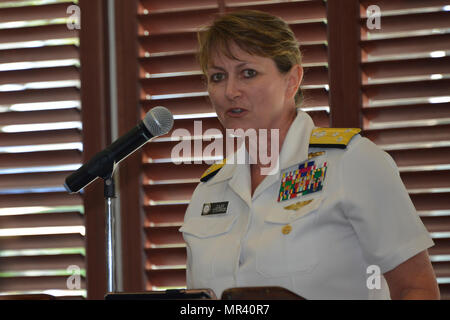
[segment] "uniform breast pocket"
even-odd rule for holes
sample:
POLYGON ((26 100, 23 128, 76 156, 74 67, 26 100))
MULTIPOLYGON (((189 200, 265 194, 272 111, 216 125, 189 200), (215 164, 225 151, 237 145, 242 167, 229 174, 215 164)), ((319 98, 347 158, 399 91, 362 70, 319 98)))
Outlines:
POLYGON ((201 217, 189 218, 178 231, 183 232, 183 237, 189 249, 190 255, 190 261, 191 271, 194 277, 200 277, 204 279, 209 279, 213 277, 213 270, 216 257, 218 253, 224 255, 231 250, 226 248, 229 243, 230 233, 237 218, 236 216, 223 216, 201 217))
POLYGON ((259 237, 256 261, 258 272, 267 277, 286 276, 301 272, 310 272, 318 263, 317 241, 314 237, 318 211, 322 200, 320 198, 311 200, 307 205, 302 206, 294 201, 274 208, 266 217, 259 237), (284 208, 291 205, 290 209, 284 208))

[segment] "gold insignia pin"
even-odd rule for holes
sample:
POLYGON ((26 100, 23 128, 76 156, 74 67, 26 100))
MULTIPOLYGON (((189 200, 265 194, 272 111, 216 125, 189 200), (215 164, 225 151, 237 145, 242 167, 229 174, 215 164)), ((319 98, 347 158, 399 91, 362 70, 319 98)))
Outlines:
POLYGON ((285 225, 282 229, 282 233, 285 235, 289 234, 292 230, 292 227, 289 225, 285 225))
POLYGON ((320 156, 325 154, 325 151, 318 151, 320 152, 316 152, 310 153, 308 155, 308 160, 312 158, 320 156))
POLYGON ((298 202, 294 204, 292 204, 288 206, 284 207, 284 209, 289 210, 297 210, 310 203, 314 200, 312 199, 310 200, 309 200, 298 202))

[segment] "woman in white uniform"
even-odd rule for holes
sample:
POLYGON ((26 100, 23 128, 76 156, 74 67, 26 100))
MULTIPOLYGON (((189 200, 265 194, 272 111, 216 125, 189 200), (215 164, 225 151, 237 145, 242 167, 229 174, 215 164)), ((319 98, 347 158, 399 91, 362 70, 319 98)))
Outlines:
POLYGON ((221 124, 228 130, 265 130, 278 133, 278 140, 268 138, 266 147, 276 164, 264 162, 249 151, 250 138, 240 146, 248 161, 240 164, 235 156, 212 166, 204 174, 194 193, 181 228, 187 247, 187 288, 212 288, 219 298, 225 289, 234 287, 281 286, 307 299, 439 299, 439 288, 426 250, 434 244, 415 210, 391 157, 367 139, 359 135, 359 129, 316 128, 309 115, 299 109, 301 98, 299 87, 303 76, 298 42, 286 23, 278 18, 258 11, 241 11, 218 17, 211 26, 199 33, 199 60, 207 81, 208 92, 221 124))

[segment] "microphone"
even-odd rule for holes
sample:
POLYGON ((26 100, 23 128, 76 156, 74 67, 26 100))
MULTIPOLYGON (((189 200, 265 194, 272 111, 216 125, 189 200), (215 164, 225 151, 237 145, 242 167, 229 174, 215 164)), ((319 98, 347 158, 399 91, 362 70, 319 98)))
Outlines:
POLYGON ((90 161, 85 164, 76 171, 66 178, 64 185, 65 189, 70 193, 76 193, 99 177, 106 178, 111 175, 115 165, 127 157, 147 142, 154 137, 160 136, 169 132, 173 125, 173 117, 170 111, 163 107, 159 106, 150 110, 139 124, 102 151, 97 153, 90 161))

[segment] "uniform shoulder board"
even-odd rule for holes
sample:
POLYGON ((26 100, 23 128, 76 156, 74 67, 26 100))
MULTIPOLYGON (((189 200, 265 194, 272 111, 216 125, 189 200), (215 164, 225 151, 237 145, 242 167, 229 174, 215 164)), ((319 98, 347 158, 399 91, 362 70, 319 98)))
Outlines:
POLYGON ((358 128, 316 128, 312 130, 312 131, 309 143, 309 147, 317 147, 340 148, 345 149, 352 138, 362 130, 358 128))
POLYGON ((224 160, 218 163, 216 163, 210 166, 202 175, 200 179, 201 182, 205 182, 207 181, 217 174, 222 167, 226 164, 226 159, 224 159, 224 160))

